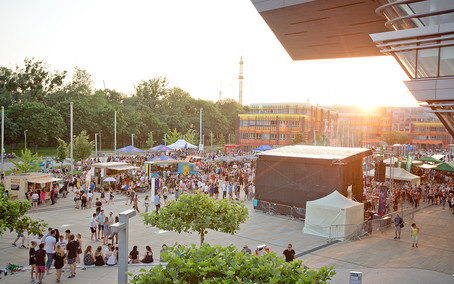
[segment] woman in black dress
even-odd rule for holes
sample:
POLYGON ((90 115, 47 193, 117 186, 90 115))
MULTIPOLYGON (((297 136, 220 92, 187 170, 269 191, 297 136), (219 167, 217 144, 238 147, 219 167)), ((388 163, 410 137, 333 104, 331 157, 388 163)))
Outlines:
POLYGON ((62 245, 57 245, 57 247, 55 251, 54 260, 54 266, 56 270, 56 274, 57 278, 56 282, 59 283, 60 281, 62 270, 63 265, 64 267, 64 260, 66 256, 65 252, 61 246, 62 245))
MULTIPOLYGON (((31 245, 29 252, 29 264, 31 267, 31 281, 34 282, 34 274, 36 271, 36 252, 35 247, 36 249, 37 244, 34 240, 33 242, 32 240, 31 245)), ((37 274, 36 277, 37 278, 37 274)), ((35 279, 37 280, 39 279, 35 279)))

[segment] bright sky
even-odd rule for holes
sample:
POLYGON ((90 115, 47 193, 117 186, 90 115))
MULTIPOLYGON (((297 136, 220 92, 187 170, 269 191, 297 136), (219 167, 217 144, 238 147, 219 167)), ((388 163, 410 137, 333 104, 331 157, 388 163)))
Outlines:
POLYGON ((92 74, 96 88, 103 88, 103 79, 107 87, 128 94, 132 93, 137 82, 157 76, 166 76, 172 84, 186 90, 194 97, 217 101, 221 89, 223 98, 238 98, 239 58, 244 57, 244 80, 243 103, 278 102, 309 102, 324 105, 332 104, 371 106, 376 105, 417 106, 416 102, 401 81, 408 79, 395 60, 390 57, 308 61, 293 62, 249 0, 132 0, 128 1, 104 0, 41 0, 0 0, 0 65, 13 68, 17 65, 22 66, 25 57, 47 60, 52 69, 72 71, 76 65, 92 74))

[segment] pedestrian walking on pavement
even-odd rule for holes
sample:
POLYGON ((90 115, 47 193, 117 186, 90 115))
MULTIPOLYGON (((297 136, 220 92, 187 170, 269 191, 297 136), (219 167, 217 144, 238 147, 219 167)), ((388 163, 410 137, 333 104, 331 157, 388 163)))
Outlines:
POLYGON ((414 223, 412 223, 411 228, 412 243, 412 247, 414 247, 418 248, 418 241, 420 228, 414 223))

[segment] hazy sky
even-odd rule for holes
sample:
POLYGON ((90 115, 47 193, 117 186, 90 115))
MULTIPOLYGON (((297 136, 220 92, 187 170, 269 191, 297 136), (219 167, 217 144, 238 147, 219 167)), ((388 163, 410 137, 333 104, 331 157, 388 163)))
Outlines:
POLYGON ((194 97, 217 101, 220 89, 224 98, 238 99, 239 58, 244 57, 244 82, 243 103, 276 102, 306 102, 308 98, 311 103, 359 105, 365 106, 380 105, 413 106, 417 104, 402 82, 408 79, 395 60, 390 57, 307 61, 293 62, 249 0, 132 0, 128 1, 66 0, 0 0, 0 65, 9 67, 22 66, 25 57, 47 60, 52 69, 72 71, 76 65, 92 74, 96 88, 102 88, 104 79, 107 87, 128 94, 132 93, 137 82, 157 76, 166 76, 172 84, 186 90, 194 97))

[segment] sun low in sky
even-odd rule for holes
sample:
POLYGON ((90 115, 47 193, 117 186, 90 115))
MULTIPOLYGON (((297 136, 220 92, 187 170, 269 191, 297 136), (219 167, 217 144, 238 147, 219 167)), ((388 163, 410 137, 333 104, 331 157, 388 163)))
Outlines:
POLYGON ((91 72, 96 88, 103 88, 103 80, 108 88, 131 94, 139 81, 158 76, 166 76, 174 85, 188 91, 193 97, 217 101, 222 90, 222 97, 238 99, 238 81, 240 56, 244 59, 244 80, 243 103, 278 102, 307 102, 323 105, 357 105, 368 107, 379 105, 406 106, 417 106, 416 102, 402 82, 408 79, 393 57, 387 57, 302 61, 296 62, 291 59, 249 0, 202 0, 192 1, 182 0, 162 1, 134 0, 130 1, 46 0, 0 0, 0 66, 13 68, 17 65, 22 66, 25 57, 48 61, 52 69, 72 71, 75 66, 91 72))

